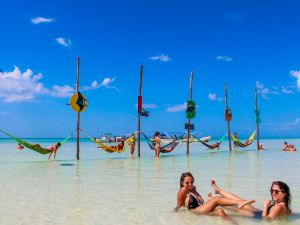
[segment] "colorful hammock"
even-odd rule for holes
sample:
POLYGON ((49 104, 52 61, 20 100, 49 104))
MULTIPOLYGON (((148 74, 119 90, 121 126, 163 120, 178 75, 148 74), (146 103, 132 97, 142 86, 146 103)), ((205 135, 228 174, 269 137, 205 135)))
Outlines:
POLYGON ((195 136, 193 136, 197 141, 201 143, 207 147, 212 150, 212 149, 219 148, 219 147, 223 141, 226 136, 225 134, 223 137, 218 140, 218 141, 213 144, 209 144, 203 141, 197 137, 195 136))
POLYGON ((251 135, 244 143, 240 142, 237 138, 232 135, 232 136, 234 143, 235 147, 239 147, 244 148, 250 145, 251 145, 251 144, 253 141, 254 137, 256 133, 256 129, 251 135))
MULTIPOLYGON (((37 152, 41 154, 47 154, 52 153, 54 152, 46 148, 41 147, 39 144, 31 144, 23 140, 13 136, 13 135, 7 133, 1 130, 0 131, 13 139, 17 142, 29 149, 30 149, 37 152)), ((61 145, 57 148, 57 150, 70 138, 71 134, 70 134, 61 142, 60 141, 61 145)))
POLYGON ((109 153, 113 153, 115 152, 120 153, 124 152, 125 149, 130 142, 134 142, 135 136, 132 134, 129 138, 124 141, 124 147, 123 145, 122 149, 117 149, 116 147, 112 146, 106 145, 102 142, 88 135, 85 131, 81 130, 81 132, 89 138, 95 143, 96 143, 99 148, 109 153))
MULTIPOLYGON (((163 146, 161 146, 160 151, 162 153, 168 153, 174 150, 179 143, 180 138, 177 138, 175 139, 169 143, 163 146)), ((155 142, 153 141, 147 136, 142 132, 141 132, 148 144, 150 148, 150 149, 155 150, 155 142)))

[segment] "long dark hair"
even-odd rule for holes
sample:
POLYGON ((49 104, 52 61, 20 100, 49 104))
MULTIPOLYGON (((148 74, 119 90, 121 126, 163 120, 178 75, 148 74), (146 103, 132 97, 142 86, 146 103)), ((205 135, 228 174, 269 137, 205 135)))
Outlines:
POLYGON ((181 174, 180 183, 180 187, 183 187, 182 183, 183 183, 185 177, 191 177, 193 180, 194 182, 194 178, 193 175, 189 172, 185 172, 181 174))
POLYGON ((291 212, 291 199, 292 197, 290 193, 290 189, 288 185, 285 183, 281 181, 274 181, 271 186, 271 190, 274 185, 278 185, 280 188, 282 192, 286 194, 284 198, 285 203, 289 211, 291 212))

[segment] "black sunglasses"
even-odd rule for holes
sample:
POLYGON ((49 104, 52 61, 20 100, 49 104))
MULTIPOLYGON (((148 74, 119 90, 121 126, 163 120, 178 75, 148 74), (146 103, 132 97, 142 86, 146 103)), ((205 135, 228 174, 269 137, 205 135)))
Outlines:
POLYGON ((285 192, 281 190, 277 190, 271 189, 270 191, 271 195, 274 191, 275 194, 279 194, 279 192, 283 193, 285 192))

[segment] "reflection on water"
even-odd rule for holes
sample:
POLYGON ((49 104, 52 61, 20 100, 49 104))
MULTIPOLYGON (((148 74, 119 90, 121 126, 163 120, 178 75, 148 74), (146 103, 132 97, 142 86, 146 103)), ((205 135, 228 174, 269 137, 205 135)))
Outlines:
MULTIPOLYGON (((159 159, 154 159, 154 153, 148 149, 146 144, 142 142, 142 158, 130 157, 128 152, 121 154, 108 154, 95 148, 94 144, 86 143, 81 144, 81 161, 74 160, 75 154, 75 144, 65 144, 63 149, 57 153, 58 161, 48 161, 46 157, 27 150, 20 152, 15 151, 15 145, 8 143, 0 143, 0 172, 1 182, 0 186, 1 196, 0 207, 1 213, 0 224, 20 224, 24 225, 41 224, 87 225, 108 224, 192 224, 236 224, 233 222, 210 216, 200 216, 183 209, 176 213, 172 212, 176 204, 176 195, 179 188, 179 179, 182 172, 191 171, 195 178, 195 184, 199 192, 206 198, 206 194, 213 191, 210 185, 211 179, 215 179, 221 187, 242 197, 256 199, 254 206, 261 209, 264 201, 270 197, 268 191, 273 180, 282 180, 288 183, 293 194, 292 208, 295 213, 293 216, 274 221, 264 221, 246 218, 229 211, 230 215, 237 224, 300 224, 300 190, 299 172, 300 158, 298 151, 292 154, 280 151, 278 147, 283 140, 264 140, 264 146, 268 146, 269 150, 258 152, 251 148, 243 151, 229 153, 223 149, 213 152, 209 152, 200 144, 191 144, 189 157, 186 156, 185 144, 181 145, 171 153, 162 155, 159 159)), ((300 140, 293 140, 293 144, 300 146, 300 140)))

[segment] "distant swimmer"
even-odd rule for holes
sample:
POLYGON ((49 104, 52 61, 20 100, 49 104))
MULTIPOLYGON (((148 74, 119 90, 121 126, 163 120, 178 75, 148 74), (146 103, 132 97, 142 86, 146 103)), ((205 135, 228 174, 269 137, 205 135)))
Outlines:
POLYGON ((288 143, 285 141, 282 147, 282 151, 288 151, 288 143))
POLYGON ((296 147, 292 144, 289 144, 285 141, 282 147, 283 152, 284 151, 288 151, 292 152, 296 151, 296 147))
POLYGON ((24 148, 24 146, 19 143, 18 144, 16 147, 17 150, 23 150, 24 148))
POLYGON ((258 146, 258 150, 267 150, 262 146, 264 145, 260 144, 258 146))

